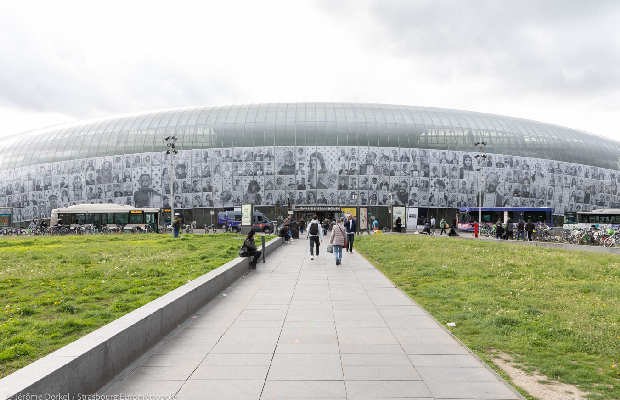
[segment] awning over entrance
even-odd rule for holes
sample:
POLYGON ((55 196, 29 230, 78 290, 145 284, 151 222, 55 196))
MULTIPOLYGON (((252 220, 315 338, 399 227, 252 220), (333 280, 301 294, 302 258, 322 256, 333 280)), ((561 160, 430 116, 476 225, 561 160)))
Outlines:
POLYGON ((311 206, 294 206, 293 211, 307 211, 326 212, 339 212, 341 211, 341 207, 333 206, 315 206, 309 205, 311 206))

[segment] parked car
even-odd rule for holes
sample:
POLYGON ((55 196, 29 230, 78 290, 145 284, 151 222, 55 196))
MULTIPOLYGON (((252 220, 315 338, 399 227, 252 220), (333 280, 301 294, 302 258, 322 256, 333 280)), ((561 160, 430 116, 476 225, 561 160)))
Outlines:
MULTIPOLYGON (((218 213, 218 225, 227 230, 231 230, 234 232, 241 232, 241 211, 223 211, 218 213)), ((260 211, 255 211, 253 217, 253 230, 256 232, 263 232, 269 234, 274 232, 275 227, 274 223, 270 220, 260 211)))

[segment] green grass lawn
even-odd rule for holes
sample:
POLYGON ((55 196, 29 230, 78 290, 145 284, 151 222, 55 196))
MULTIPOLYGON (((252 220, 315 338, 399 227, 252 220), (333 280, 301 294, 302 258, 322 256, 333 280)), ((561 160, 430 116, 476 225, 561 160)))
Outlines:
POLYGON ((170 235, 100 235, 24 238, 0 238, 0 378, 99 327, 194 279, 236 257, 244 236, 232 234, 204 235, 184 235, 175 241, 170 235))
POLYGON ((596 399, 620 399, 620 256, 553 249, 494 242, 407 235, 372 235, 355 240, 357 248, 396 284, 444 325, 448 322, 457 322, 451 331, 484 360, 489 362, 495 351, 511 354, 523 370, 539 370, 549 378, 578 386, 596 399))

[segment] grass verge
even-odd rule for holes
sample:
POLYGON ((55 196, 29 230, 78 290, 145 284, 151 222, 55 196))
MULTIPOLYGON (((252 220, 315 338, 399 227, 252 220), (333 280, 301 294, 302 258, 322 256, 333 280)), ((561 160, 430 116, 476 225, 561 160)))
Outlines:
POLYGON ((185 235, 176 240, 169 235, 148 234, 144 235, 100 235, 24 238, 3 238, 0 242, 0 373, 3 377, 97 328, 196 278, 236 257, 244 236, 232 234, 206 235, 185 235))
POLYGON ((355 240, 357 248, 399 287, 434 316, 440 323, 457 322, 451 331, 480 357, 491 365, 492 355, 499 351, 510 354, 523 370, 536 370, 552 379, 577 386, 590 394, 593 399, 620 400, 620 256, 516 245, 487 241, 463 240, 412 235, 372 235, 355 240))

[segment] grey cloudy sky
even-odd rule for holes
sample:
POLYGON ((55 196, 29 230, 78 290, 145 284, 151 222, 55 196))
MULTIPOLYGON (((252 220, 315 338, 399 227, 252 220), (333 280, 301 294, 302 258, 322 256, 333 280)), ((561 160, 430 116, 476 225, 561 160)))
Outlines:
POLYGON ((620 1, 524 0, 515 1, 473 0, 430 0, 204 1, 119 1, 91 2, 58 0, 6 2, 0 3, 0 136, 65 122, 166 108, 270 102, 327 101, 370 102, 453 108, 521 117, 567 126, 620 140, 620 38, 616 26, 620 18, 620 1))

